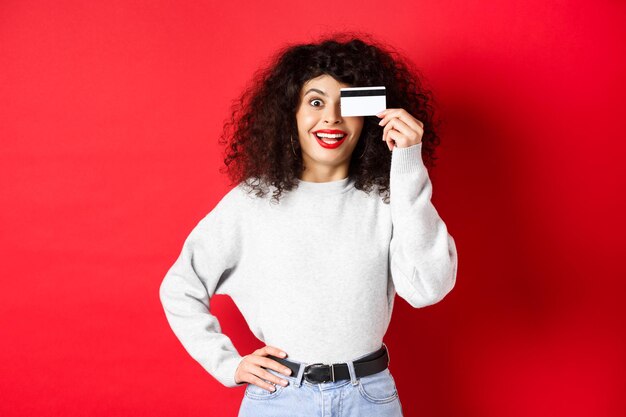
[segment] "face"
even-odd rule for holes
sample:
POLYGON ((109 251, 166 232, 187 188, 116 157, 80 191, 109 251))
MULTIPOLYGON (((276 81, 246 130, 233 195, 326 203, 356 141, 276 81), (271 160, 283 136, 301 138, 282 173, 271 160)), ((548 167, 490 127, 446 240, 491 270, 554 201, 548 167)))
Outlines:
POLYGON ((325 177, 333 179, 339 179, 347 176, 350 157, 358 142, 364 121, 364 116, 346 117, 341 117, 340 100, 340 88, 352 86, 339 82, 329 75, 325 74, 307 81, 303 86, 300 93, 300 100, 296 114, 297 125, 303 160, 309 177, 325 177), (318 134, 325 136, 320 138, 318 134))

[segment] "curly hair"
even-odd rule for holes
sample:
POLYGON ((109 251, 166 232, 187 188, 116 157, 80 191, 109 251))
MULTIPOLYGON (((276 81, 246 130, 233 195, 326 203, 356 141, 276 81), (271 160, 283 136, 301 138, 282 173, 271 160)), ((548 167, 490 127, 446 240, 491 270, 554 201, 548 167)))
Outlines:
MULTIPOLYGON (((296 114, 302 86, 309 80, 325 74, 329 75, 338 81, 353 86, 386 86, 387 108, 402 108, 425 124, 422 140, 422 153, 426 167, 435 167, 435 148, 439 145, 438 124, 434 120, 433 96, 431 91, 425 88, 421 72, 394 50, 383 46, 368 35, 344 32, 333 34, 314 43, 287 45, 280 49, 269 61, 269 65, 256 71, 251 83, 232 105, 230 118, 226 120, 219 143, 227 148, 223 155, 225 165, 219 172, 226 172, 233 184, 241 184, 260 197, 267 195, 269 184, 275 188, 273 197, 277 203, 283 192, 297 187, 297 180, 304 167, 299 142, 295 140, 295 156, 291 136, 298 137, 296 114)), ((355 180, 355 188, 368 193, 375 187, 385 203, 389 204, 389 184, 391 157, 388 147, 382 140, 383 127, 378 125, 378 117, 365 117, 359 141, 351 157, 348 175, 355 180)))

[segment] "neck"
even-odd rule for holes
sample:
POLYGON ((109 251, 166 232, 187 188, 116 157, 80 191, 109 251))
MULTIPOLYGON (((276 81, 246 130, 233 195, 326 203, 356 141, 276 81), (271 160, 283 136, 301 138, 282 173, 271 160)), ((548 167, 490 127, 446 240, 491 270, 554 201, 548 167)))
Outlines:
POLYGON ((298 177, 301 181, 321 183, 322 182, 328 182, 341 180, 347 178, 349 174, 348 170, 349 166, 348 164, 346 164, 336 167, 324 166, 326 167, 319 167, 315 169, 305 169, 298 177))

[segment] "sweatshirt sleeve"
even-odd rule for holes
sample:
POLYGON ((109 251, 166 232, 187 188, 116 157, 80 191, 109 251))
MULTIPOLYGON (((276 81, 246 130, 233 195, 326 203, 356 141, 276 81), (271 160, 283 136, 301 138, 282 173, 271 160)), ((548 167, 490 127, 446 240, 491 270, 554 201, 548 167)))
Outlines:
POLYGON ((451 291, 455 284, 457 271, 457 252, 455 242, 431 201, 432 185, 421 155, 422 143, 403 148, 393 147, 392 156, 390 178, 390 206, 392 222, 392 235, 390 243, 390 272, 397 293, 414 308, 424 307, 439 302, 451 291))
POLYGON ((243 358, 237 351, 230 338, 223 334, 218 320, 209 310, 209 300, 217 291, 218 283, 228 278, 231 270, 236 266, 239 256, 240 224, 237 220, 237 206, 232 204, 232 190, 214 208, 211 212, 198 222, 186 239, 180 254, 165 276, 160 286, 159 295, 167 320, 174 333, 187 351, 205 370, 226 387, 244 385, 235 383, 235 370, 243 358))

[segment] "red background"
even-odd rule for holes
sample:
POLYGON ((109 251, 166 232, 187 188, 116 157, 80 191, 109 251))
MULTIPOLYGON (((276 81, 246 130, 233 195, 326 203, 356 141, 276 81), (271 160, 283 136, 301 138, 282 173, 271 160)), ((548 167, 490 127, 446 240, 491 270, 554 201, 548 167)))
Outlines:
MULTIPOLYGON (((417 310, 398 297, 386 340, 405 416, 515 417, 520 416, 623 416, 626 409, 624 307, 624 223, 625 5, 617 1, 546 1, 332 2, 43 1, 3 0, 0 6, 0 250, 2 254, 0 304, 0 414, 4 416, 45 415, 100 416, 235 416, 244 388, 225 389, 188 356, 166 323, 157 289, 191 229, 230 188, 220 169, 222 148, 216 143, 230 106, 254 72, 280 45, 311 40, 334 29, 364 30, 396 47, 423 71, 438 100, 440 116, 446 121, 438 165, 431 173, 435 205, 456 240, 459 253, 458 285, 440 304, 417 310)), ((255 339, 229 297, 218 296, 212 309, 242 355, 264 345, 255 339)))

